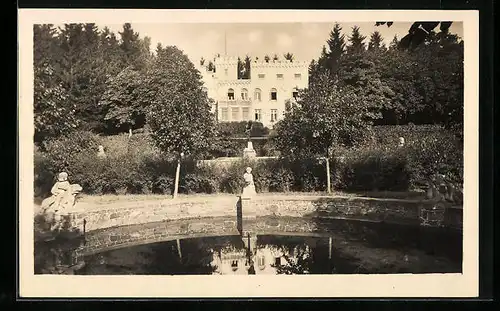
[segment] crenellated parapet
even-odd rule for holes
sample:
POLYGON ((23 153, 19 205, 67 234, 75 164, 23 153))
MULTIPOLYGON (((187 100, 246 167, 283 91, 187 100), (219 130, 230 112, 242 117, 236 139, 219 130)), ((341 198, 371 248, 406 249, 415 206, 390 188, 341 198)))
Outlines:
POLYGON ((308 68, 309 64, 305 61, 299 61, 293 60, 295 61, 285 60, 275 60, 277 61, 270 60, 269 62, 258 60, 251 62, 251 68, 275 68, 277 69, 282 68, 286 69, 287 68, 308 68))

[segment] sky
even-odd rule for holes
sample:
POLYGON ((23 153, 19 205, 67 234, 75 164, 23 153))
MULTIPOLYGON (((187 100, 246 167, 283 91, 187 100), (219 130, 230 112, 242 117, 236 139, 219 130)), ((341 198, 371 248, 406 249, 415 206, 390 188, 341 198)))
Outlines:
MULTIPOLYGON (((193 62, 198 62, 200 58, 210 59, 219 53, 223 55, 245 57, 245 55, 262 58, 267 54, 271 56, 275 54, 281 56, 287 52, 294 54, 296 60, 310 61, 319 57, 322 47, 326 42, 334 25, 333 23, 192 23, 180 24, 176 23, 152 24, 132 24, 132 28, 142 37, 147 36, 151 38, 151 48, 153 52, 159 42, 164 46, 173 45, 184 51, 193 62)), ((358 26, 362 34, 367 37, 366 42, 372 32, 379 30, 387 46, 396 34, 400 39, 407 34, 412 22, 395 22, 390 28, 385 25, 376 27, 374 22, 339 23, 346 38, 350 35, 353 26, 358 26)), ((451 27, 450 32, 463 37, 463 22, 454 22, 451 27)), ((100 29, 106 26, 116 34, 122 30, 122 24, 97 24, 100 29)))

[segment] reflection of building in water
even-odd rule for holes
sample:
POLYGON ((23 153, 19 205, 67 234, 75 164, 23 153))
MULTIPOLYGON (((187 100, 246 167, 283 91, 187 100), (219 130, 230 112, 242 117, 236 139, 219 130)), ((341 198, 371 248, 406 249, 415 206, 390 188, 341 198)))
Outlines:
POLYGON ((305 245, 300 245, 288 250, 285 248, 277 247, 273 245, 261 245, 257 250, 255 256, 255 270, 256 274, 276 274, 278 266, 284 267, 289 266, 293 264, 297 264, 298 258, 299 260, 299 255, 303 257, 309 257, 311 250, 309 246, 305 245))
POLYGON ((274 245, 259 245, 256 249, 252 251, 251 258, 248 258, 246 249, 239 249, 232 247, 227 247, 223 248, 219 251, 214 251, 211 265, 216 268, 214 274, 247 274, 250 267, 250 260, 254 266, 255 274, 277 274, 277 266, 285 267, 297 263, 299 254, 304 258, 310 256, 311 248, 306 245, 299 245, 289 249, 282 247, 278 247, 274 245))
POLYGON ((216 268, 213 274, 236 274, 234 275, 243 274, 247 274, 248 272, 249 265, 246 254, 246 250, 243 248, 239 249, 231 246, 227 246, 217 251, 213 251, 213 253, 211 265, 216 268))

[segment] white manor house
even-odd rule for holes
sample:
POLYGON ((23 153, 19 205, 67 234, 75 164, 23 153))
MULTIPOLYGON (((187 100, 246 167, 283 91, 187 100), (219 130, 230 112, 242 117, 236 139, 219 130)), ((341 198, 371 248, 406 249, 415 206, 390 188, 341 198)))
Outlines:
POLYGON ((209 71, 206 66, 199 65, 198 69, 202 76, 208 97, 214 100, 212 112, 216 114, 218 122, 257 121, 271 129, 278 120, 282 119, 285 111, 286 103, 297 96, 297 90, 308 87, 308 63, 303 61, 275 60, 277 61, 252 60, 250 66, 250 79, 238 79, 238 57, 219 56, 214 59, 215 71, 209 71))

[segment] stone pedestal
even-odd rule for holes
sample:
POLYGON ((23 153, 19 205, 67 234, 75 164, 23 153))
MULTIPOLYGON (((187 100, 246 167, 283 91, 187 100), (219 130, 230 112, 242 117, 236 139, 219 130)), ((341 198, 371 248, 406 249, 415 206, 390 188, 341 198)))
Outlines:
POLYGON ((250 141, 248 141, 247 146, 243 151, 243 157, 248 158, 252 158, 256 157, 256 153, 253 147, 253 143, 250 141))
POLYGON ((246 249, 250 251, 251 253, 255 253, 257 246, 257 235, 255 234, 250 233, 250 235, 247 234, 247 235, 242 236, 242 240, 246 249))
POLYGON ((240 230, 240 234, 241 234, 243 239, 247 239, 248 234, 253 237, 254 233, 252 229, 253 225, 252 223, 256 221, 256 214, 255 210, 251 207, 251 198, 242 196, 240 197, 241 205, 241 211, 239 217, 240 217, 239 221, 241 224, 240 230))
POLYGON ((241 196, 242 217, 244 219, 255 219, 256 217, 256 211, 252 208, 251 201, 251 197, 247 196, 241 196))

